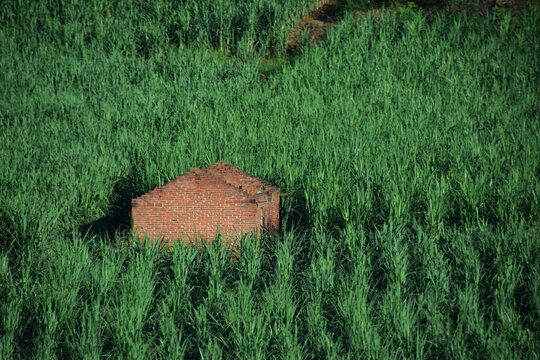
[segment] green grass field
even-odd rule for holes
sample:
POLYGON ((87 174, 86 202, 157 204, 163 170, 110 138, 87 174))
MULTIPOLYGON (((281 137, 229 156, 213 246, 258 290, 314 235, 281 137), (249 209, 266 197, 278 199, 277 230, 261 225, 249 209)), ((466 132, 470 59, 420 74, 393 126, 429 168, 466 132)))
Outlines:
POLYGON ((286 32, 314 1, 120 1, 113 7, 109 1, 0 2, 0 358, 251 359, 538 359, 540 355, 540 233, 540 169, 539 96, 540 10, 533 6, 518 19, 499 10, 484 17, 434 14, 430 22, 417 11, 379 13, 356 19, 348 10, 320 46, 306 46, 297 58, 281 58, 286 32), (180 245, 169 252, 135 242, 128 233, 130 200, 195 167, 203 168, 221 159, 276 185, 291 196, 282 197, 282 233, 261 244, 244 238, 239 261, 232 262, 218 242, 202 251, 184 251, 180 245))

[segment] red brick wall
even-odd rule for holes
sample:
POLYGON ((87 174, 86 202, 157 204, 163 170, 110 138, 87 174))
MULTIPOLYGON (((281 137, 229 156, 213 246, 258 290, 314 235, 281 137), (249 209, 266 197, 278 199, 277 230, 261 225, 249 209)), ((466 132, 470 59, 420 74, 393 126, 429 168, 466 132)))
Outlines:
POLYGON ((280 231, 280 216, 279 212, 280 206, 280 193, 279 189, 275 189, 268 195, 270 196, 269 203, 265 217, 266 220, 265 227, 268 231, 276 233, 280 231))
POLYGON ((169 243, 181 238, 191 242, 198 235, 212 240, 218 231, 224 235, 234 237, 236 233, 242 234, 254 231, 260 234, 262 218, 263 227, 271 231, 279 231, 279 189, 263 182, 244 173, 240 170, 227 164, 217 163, 209 168, 201 170, 195 169, 180 176, 171 182, 133 200, 132 209, 133 230, 137 231, 141 238, 146 233, 154 240, 161 236, 169 243), (232 183, 224 178, 231 174, 236 178, 237 183, 232 183), (252 195, 251 187, 258 191, 252 195), (259 189, 265 185, 265 190, 259 189))

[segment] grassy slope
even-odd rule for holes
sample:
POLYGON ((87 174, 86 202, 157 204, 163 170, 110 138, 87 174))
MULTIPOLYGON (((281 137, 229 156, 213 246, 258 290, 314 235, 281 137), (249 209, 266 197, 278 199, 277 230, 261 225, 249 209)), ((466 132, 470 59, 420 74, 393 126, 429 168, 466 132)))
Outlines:
MULTIPOLYGON (((3 358, 14 354, 39 357, 98 354, 137 358, 183 353, 190 357, 225 355, 326 358, 342 356, 447 358, 490 356, 525 358, 539 356, 534 334, 538 326, 538 231, 539 155, 538 118, 538 11, 524 17, 518 30, 506 22, 470 22, 459 16, 429 25, 409 14, 402 18, 366 19, 360 24, 347 17, 322 47, 311 49, 261 84, 256 58, 241 65, 209 57, 205 52, 152 42, 137 51, 137 30, 123 30, 115 48, 106 46, 106 37, 84 46, 82 40, 64 43, 52 15, 34 28, 1 28, 0 84, 1 144, 0 184, 2 243, 0 295, 8 301, 2 302, 3 358), (150 248, 102 247, 99 239, 71 234, 82 226, 119 210, 129 199, 169 180, 193 166, 202 167, 222 159, 280 186, 293 196, 283 199, 284 234, 262 253, 249 245, 241 262, 230 264, 217 248, 204 256, 180 251, 160 259, 150 248)), ((103 18, 114 28, 113 17, 103 18)))

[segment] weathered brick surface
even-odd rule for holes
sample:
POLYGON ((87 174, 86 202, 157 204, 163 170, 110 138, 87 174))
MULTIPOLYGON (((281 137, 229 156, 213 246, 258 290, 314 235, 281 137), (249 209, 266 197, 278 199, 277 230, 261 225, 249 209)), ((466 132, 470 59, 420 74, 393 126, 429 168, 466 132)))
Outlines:
POLYGON ((205 169, 194 168, 168 183, 132 200, 132 209, 133 231, 137 232, 140 238, 146 234, 151 237, 153 242, 160 236, 169 244, 181 238, 190 243, 198 236, 212 240, 218 232, 224 235, 225 240, 238 234, 255 233, 259 236, 264 228, 271 232, 279 231, 279 213, 280 189, 262 180, 252 176, 229 164, 222 162, 218 162, 205 169))

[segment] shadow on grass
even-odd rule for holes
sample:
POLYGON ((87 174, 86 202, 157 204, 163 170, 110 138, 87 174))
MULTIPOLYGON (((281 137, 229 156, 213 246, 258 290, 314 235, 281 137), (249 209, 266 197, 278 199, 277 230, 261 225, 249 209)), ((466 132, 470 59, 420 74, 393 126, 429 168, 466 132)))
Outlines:
POLYGON ((129 234, 131 227, 131 199, 136 196, 134 188, 132 184, 132 177, 127 177, 114 184, 113 193, 115 197, 110 206, 110 210, 109 214, 100 218, 85 224, 81 225, 78 229, 80 233, 90 239, 95 238, 100 238, 108 241, 111 246, 115 244, 116 239, 125 237, 129 234))
POLYGON ((131 225, 130 212, 130 205, 126 206, 121 206, 112 211, 110 215, 105 216, 89 223, 83 225, 79 228, 80 234, 86 235, 90 238, 97 236, 109 240, 111 245, 113 245, 117 237, 128 233, 131 225))

